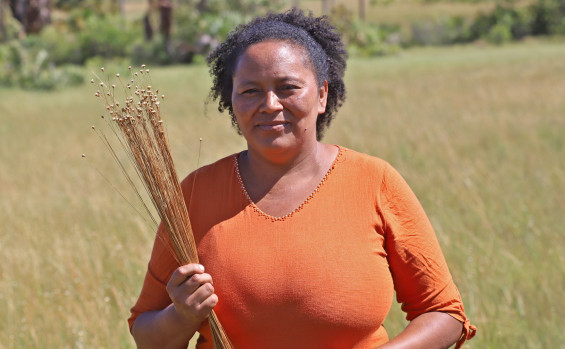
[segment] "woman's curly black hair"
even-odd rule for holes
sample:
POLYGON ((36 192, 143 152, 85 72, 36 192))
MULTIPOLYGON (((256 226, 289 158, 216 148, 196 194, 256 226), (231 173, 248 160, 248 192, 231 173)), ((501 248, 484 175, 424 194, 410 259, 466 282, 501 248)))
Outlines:
POLYGON ((316 74, 320 87, 326 80, 328 84, 328 91, 326 111, 318 116, 316 124, 317 134, 317 140, 321 139, 324 132, 345 100, 346 92, 343 79, 346 66, 347 52, 341 39, 341 35, 325 16, 315 17, 310 13, 306 14, 301 10, 294 8, 282 13, 273 13, 257 18, 246 24, 240 25, 230 32, 226 40, 208 55, 207 60, 213 80, 213 84, 209 97, 214 101, 219 98, 218 110, 222 112, 228 110, 231 116, 233 125, 237 127, 231 99, 233 84, 233 74, 238 59, 248 47, 256 43, 271 40, 280 40, 301 46, 308 54, 308 60, 316 74))

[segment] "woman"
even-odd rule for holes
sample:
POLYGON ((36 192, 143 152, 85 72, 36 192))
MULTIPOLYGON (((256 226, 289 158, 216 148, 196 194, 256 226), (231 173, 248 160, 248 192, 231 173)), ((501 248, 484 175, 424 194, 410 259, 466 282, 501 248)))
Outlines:
POLYGON ((272 14, 238 27, 208 58, 214 80, 211 96, 219 101, 219 111, 228 110, 235 126, 247 141, 248 149, 200 169, 187 177, 182 184, 202 265, 178 265, 161 238, 156 239, 141 295, 129 319, 132 333, 139 347, 185 347, 195 332, 199 331, 198 349, 211 347, 211 338, 206 319, 214 308, 234 347, 242 348, 447 348, 456 342, 460 345, 474 335, 430 224, 416 198, 399 174, 384 161, 337 146, 320 143, 321 136, 345 98, 344 76, 346 52, 339 36, 326 19, 307 16, 297 9, 281 14, 272 14), (390 341, 382 324, 391 305, 395 290, 410 323, 402 333, 390 341))

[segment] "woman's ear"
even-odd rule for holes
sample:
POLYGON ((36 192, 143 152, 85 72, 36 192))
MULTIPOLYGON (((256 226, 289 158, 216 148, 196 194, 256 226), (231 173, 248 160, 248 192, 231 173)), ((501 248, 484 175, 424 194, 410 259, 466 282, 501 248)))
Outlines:
POLYGON ((328 89, 328 84, 326 79, 321 87, 320 85, 319 92, 319 103, 318 114, 323 114, 326 110, 327 99, 328 89))

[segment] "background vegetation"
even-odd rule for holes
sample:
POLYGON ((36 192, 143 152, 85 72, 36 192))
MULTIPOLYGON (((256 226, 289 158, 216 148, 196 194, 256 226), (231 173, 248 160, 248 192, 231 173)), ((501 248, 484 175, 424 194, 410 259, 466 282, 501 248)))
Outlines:
MULTIPOLYGON (((468 348, 561 348, 565 340, 561 325, 565 312, 560 290, 565 288, 564 226, 565 188, 565 79, 565 44, 558 36, 542 39, 528 35, 517 42, 493 46, 485 38, 468 45, 434 47, 414 45, 409 49, 398 43, 397 50, 380 57, 358 53, 350 60, 347 72, 348 99, 324 140, 387 159, 406 177, 430 216, 469 315, 479 332, 468 348)), ((90 126, 98 123, 101 106, 89 84, 50 92, 25 90, 14 86, 0 88, 0 271, 0 348, 47 348, 134 347, 125 321, 140 289, 155 230, 116 193, 116 188, 130 198, 130 190, 90 126)), ((203 106, 210 83, 206 67, 195 57, 191 66, 152 67, 153 84, 167 95, 163 105, 171 146, 179 173, 184 174, 197 168, 199 139, 203 137, 200 166, 244 148, 244 142, 230 127, 227 115, 217 115, 214 106, 203 106)), ((475 19, 478 12, 492 13, 495 3, 397 2, 368 6, 366 17, 389 28, 396 24, 400 33, 410 32, 413 24, 453 16, 475 19)), ((83 66, 70 66, 80 78, 104 63, 107 73, 126 72, 132 58, 111 59, 89 57, 83 66)), ((392 336, 406 325, 399 307, 394 305, 385 325, 392 336)), ((26 40, 37 40, 39 46, 47 44, 48 26, 38 39, 11 41, 5 45, 27 45, 26 40)), ((303 2, 304 6, 320 12, 319 2, 303 2)), ((56 75, 61 65, 47 65, 52 73, 56 75)), ((524 9, 531 4, 519 2, 515 8, 524 9)), ((134 12, 137 3, 125 3, 134 12)), ((32 79, 41 74, 36 71, 28 74, 32 79)), ((355 6, 344 8, 354 14, 355 6)), ((80 46, 68 44, 71 51, 80 46)))
POLYGON ((228 0, 147 0, 76 0, 9 0, 9 8, 2 0, 0 7, 0 85, 21 87, 27 89, 52 89, 84 83, 84 70, 78 66, 93 66, 108 60, 160 65, 198 62, 225 37, 231 28, 269 10, 280 10, 299 5, 316 13, 327 13, 343 33, 352 55, 365 57, 396 54, 402 49, 415 46, 448 45, 483 41, 498 45, 533 36, 552 36, 565 34, 565 0, 501 0, 493 1, 469 0, 449 1, 427 0, 360 0, 356 2, 332 0, 228 0))

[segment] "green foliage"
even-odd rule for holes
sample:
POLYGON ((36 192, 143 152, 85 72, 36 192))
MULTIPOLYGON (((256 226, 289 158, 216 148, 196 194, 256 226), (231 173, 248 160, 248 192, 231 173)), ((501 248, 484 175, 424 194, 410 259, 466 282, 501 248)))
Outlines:
POLYGON ((366 57, 373 56, 380 56, 397 53, 399 49, 400 30, 398 26, 386 25, 379 25, 356 18, 351 11, 341 4, 332 10, 331 17, 332 21, 343 35, 350 54, 356 56, 362 56, 366 57))
POLYGON ((140 30, 133 23, 125 21, 116 15, 97 16, 93 14, 88 10, 77 9, 70 12, 67 21, 62 25, 45 27, 39 35, 30 35, 20 40, 23 46, 39 50, 46 50, 49 54, 49 61, 56 65, 69 64, 84 64, 88 59, 98 56, 110 59, 129 56, 131 47, 136 37, 142 36, 140 30))
MULTIPOLYGON (((42 50, 48 52, 47 60, 55 66, 66 64, 83 64, 94 57, 101 57, 106 60, 129 59, 136 64, 142 63, 160 65, 194 62, 195 57, 203 57, 222 40, 234 27, 270 10, 276 11, 288 6, 288 1, 282 0, 269 1, 263 0, 214 0, 202 1, 176 0, 173 12, 172 28, 170 38, 165 38, 158 33, 149 41, 142 36, 143 22, 128 20, 118 15, 118 2, 111 0, 56 0, 55 6, 66 13, 53 25, 48 26, 38 35, 25 38, 22 43, 23 47, 33 48, 35 57, 42 50)), ((528 7, 514 0, 498 0, 492 10, 471 18, 459 15, 442 17, 429 20, 417 20, 412 23, 409 35, 401 31, 398 25, 381 25, 358 19, 349 6, 341 5, 334 7, 331 14, 332 19, 342 33, 352 55, 367 56, 379 56, 396 53, 403 45, 449 45, 481 40, 496 44, 501 44, 531 35, 546 35, 565 34, 565 3, 561 0, 535 0, 528 7)), ((18 37, 21 25, 9 16, 6 27, 8 41, 18 37)), ((158 11, 154 10, 150 16, 154 32, 158 32, 158 11)), ((395 0, 372 0, 373 5, 394 6, 395 0)), ((458 2, 484 2, 480 0, 461 0, 458 2)), ((422 0, 418 2, 437 2, 441 0, 422 0)), ((8 72, 2 72, 2 76, 7 76, 8 72)))
POLYGON ((454 17, 444 18, 433 21, 424 21, 413 23, 411 27, 412 37, 411 44, 420 45, 447 45, 468 42, 471 35, 468 22, 463 16, 455 16, 454 17))
POLYGON ((77 85, 83 82, 84 77, 82 68, 70 65, 66 65, 61 67, 56 67, 49 55, 48 51, 44 48, 37 46, 32 40, 24 41, 12 40, 7 44, 0 47, 0 85, 19 87, 25 89, 30 89, 49 90, 77 85))
POLYGON ((229 11, 221 8, 200 12, 192 10, 188 7, 179 8, 174 12, 176 28, 172 36, 172 43, 174 47, 172 58, 176 61, 184 62, 189 61, 191 62, 195 54, 206 54, 213 48, 223 41, 229 32, 238 25, 248 21, 251 17, 242 12, 236 11, 229 11))
POLYGON ((486 36, 486 40, 491 43, 500 45, 501 44, 509 42, 512 40, 512 34, 510 28, 504 24, 498 23, 492 27, 486 36))
POLYGON ((517 8, 498 5, 491 13, 482 13, 477 16, 470 28, 472 39, 484 38, 491 43, 500 44, 516 39, 520 39, 528 35, 532 34, 531 27, 531 17, 528 9, 515 9, 517 8))
MULTIPOLYGON (((213 13, 217 14, 225 12, 237 12, 249 17, 253 17, 267 13, 269 11, 277 11, 282 9, 288 2, 284 0, 207 0, 203 8, 199 9, 201 13, 213 13)), ((181 0, 182 6, 191 4, 191 1, 181 0)))
MULTIPOLYGON (((4 21, 5 38, 0 32, 0 44, 7 42, 14 39, 17 39, 19 34, 22 30, 22 26, 20 22, 10 15, 5 14, 4 21)), ((0 1, 0 6, 4 6, 1 1, 0 1)), ((7 11, 7 5, 6 8, 4 11, 7 11)))
POLYGON ((496 6, 491 11, 480 13, 470 21, 460 16, 416 22, 412 24, 411 29, 412 34, 410 44, 421 45, 445 45, 470 42, 479 39, 483 39, 490 43, 500 45, 514 40, 518 40, 531 35, 548 35, 565 34, 565 3, 561 0, 538 0, 527 6, 518 6, 514 0, 501 0, 496 2, 496 6))
POLYGON ((102 15, 95 15, 90 9, 75 9, 69 13, 67 21, 62 25, 46 27, 39 35, 31 35, 19 40, 13 40, 4 46, 1 63, 3 67, 0 77, 0 85, 17 86, 27 89, 41 89, 46 90, 75 85, 83 81, 83 70, 68 64, 82 65, 94 57, 99 57, 107 59, 113 59, 130 56, 130 49, 135 37, 141 35, 132 24, 123 20, 119 16, 102 15))
POLYGON ((544 35, 565 34, 565 1, 553 0, 539 0, 530 7, 532 19, 531 29, 533 35, 544 35))
POLYGON ((203 5, 196 2, 181 0, 173 11, 173 25, 171 37, 167 40, 159 34, 150 41, 143 40, 139 37, 133 44, 131 48, 131 58, 134 63, 160 64, 191 63, 195 57, 205 55, 222 41, 233 28, 240 24, 248 21, 257 15, 261 15, 270 10, 281 9, 285 2, 281 0, 274 1, 254 0, 231 0, 227 1, 217 0, 209 0, 203 5))
POLYGON ((116 57, 125 57, 129 55, 129 49, 135 38, 141 36, 141 31, 135 28, 128 22, 116 15, 112 16, 99 16, 91 15, 86 17, 80 25, 78 32, 74 38, 80 50, 79 63, 84 63, 89 57, 99 56, 110 59, 116 57))
POLYGON ((55 65, 68 64, 82 64, 84 61, 82 53, 76 36, 52 26, 45 28, 39 35, 29 36, 23 41, 30 43, 34 46, 45 50, 49 52, 50 59, 55 65))
POLYGON ((119 9, 119 2, 114 0, 56 0, 54 3, 55 7, 61 10, 66 11, 78 10, 85 11, 89 13, 99 15, 103 15, 109 13, 117 13, 119 9))
POLYGON ((514 6, 498 4, 492 12, 488 13, 482 13, 476 17, 470 28, 472 39, 484 38, 491 43, 500 44, 513 40, 518 40, 529 35, 548 35, 565 34, 565 2, 558 0, 539 0, 524 8, 518 8, 514 6))
POLYGON ((137 39, 132 46, 130 55, 132 63, 139 65, 141 64, 162 65, 172 64, 174 61, 171 55, 167 51, 165 42, 162 37, 158 37, 151 41, 148 41, 141 38, 137 39))

